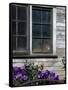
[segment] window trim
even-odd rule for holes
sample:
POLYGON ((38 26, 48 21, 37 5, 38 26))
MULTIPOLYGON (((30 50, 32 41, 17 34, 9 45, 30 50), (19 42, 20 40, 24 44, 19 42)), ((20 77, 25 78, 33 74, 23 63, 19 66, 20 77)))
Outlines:
MULTIPOLYGON (((53 18, 52 23, 53 23, 52 25, 53 29, 52 27, 53 30, 52 31, 53 35, 52 33, 53 38, 52 36, 53 43, 52 48, 53 46, 53 53, 33 53, 32 50, 32 5, 30 5, 30 54, 33 55, 52 55, 50 54, 55 55, 56 55, 56 8, 54 7, 55 8, 51 7, 47 7, 48 8, 52 8, 53 10, 52 14, 53 12, 53 17, 52 15, 53 18)), ((46 6, 44 7, 46 8, 46 6)), ((42 6, 41 5, 41 7, 42 7, 42 6)))
POLYGON ((53 55, 56 55, 56 8, 53 8, 53 55))
POLYGON ((32 5, 30 5, 30 54, 32 54, 32 5))

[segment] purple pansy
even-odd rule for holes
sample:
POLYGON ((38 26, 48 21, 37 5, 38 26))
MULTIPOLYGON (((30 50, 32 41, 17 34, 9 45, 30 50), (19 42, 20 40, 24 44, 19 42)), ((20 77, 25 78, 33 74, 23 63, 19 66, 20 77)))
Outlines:
POLYGON ((28 76, 24 75, 23 78, 23 80, 27 80, 28 78, 28 76))
MULTIPOLYGON (((24 69, 20 67, 13 67, 13 80, 19 79, 20 80, 25 81, 29 79, 31 77, 28 77, 28 74, 26 68, 30 67, 27 65, 26 67, 26 64, 24 69)), ((54 72, 47 70, 43 71, 43 70, 39 71, 37 72, 39 73, 36 73, 38 79, 42 79, 55 80, 59 80, 59 76, 54 73, 54 72)))
POLYGON ((38 76, 39 80, 40 79, 48 78, 50 72, 47 70, 45 71, 39 71, 38 76))
POLYGON ((21 73, 22 71, 23 70, 19 67, 13 67, 13 74, 16 75, 21 73))
POLYGON ((54 72, 50 72, 50 80, 54 80, 55 77, 55 73, 54 72))
POLYGON ((55 80, 59 80, 59 75, 58 75, 53 79, 55 80))
POLYGON ((22 75, 20 78, 20 80, 22 80, 26 81, 28 78, 28 76, 26 75, 22 75))

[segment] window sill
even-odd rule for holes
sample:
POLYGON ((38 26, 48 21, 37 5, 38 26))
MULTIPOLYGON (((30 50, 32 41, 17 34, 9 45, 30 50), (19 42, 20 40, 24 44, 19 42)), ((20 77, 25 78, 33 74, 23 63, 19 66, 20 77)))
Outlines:
POLYGON ((29 52, 25 51, 26 52, 20 51, 14 51, 13 54, 13 58, 58 58, 58 56, 53 54, 30 54, 29 52))

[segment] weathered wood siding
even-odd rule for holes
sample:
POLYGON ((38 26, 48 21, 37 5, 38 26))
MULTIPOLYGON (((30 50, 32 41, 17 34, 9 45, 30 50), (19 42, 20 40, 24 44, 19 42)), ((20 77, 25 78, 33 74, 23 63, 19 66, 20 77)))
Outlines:
POLYGON ((65 56, 65 7, 57 7, 56 10, 56 52, 59 57, 61 57, 65 56))

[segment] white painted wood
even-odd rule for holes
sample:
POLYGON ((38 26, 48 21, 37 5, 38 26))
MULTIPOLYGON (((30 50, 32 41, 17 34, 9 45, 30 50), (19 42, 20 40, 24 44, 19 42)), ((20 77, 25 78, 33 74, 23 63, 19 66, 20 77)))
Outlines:
POLYGON ((56 8, 53 8, 53 53, 55 56, 56 52, 56 8))
MULTIPOLYGON (((56 10, 57 11, 56 16, 57 17, 56 20, 57 24, 56 22, 56 29, 57 27, 56 32, 56 48, 61 48, 65 48, 65 7, 60 8, 62 7, 57 7, 56 10)), ((63 52, 59 52, 63 54, 64 50, 63 52)), ((61 49, 59 49, 59 50, 60 50, 61 49)), ((60 57, 60 54, 59 55, 60 57)))
POLYGON ((32 5, 30 5, 30 54, 32 54, 32 5))

